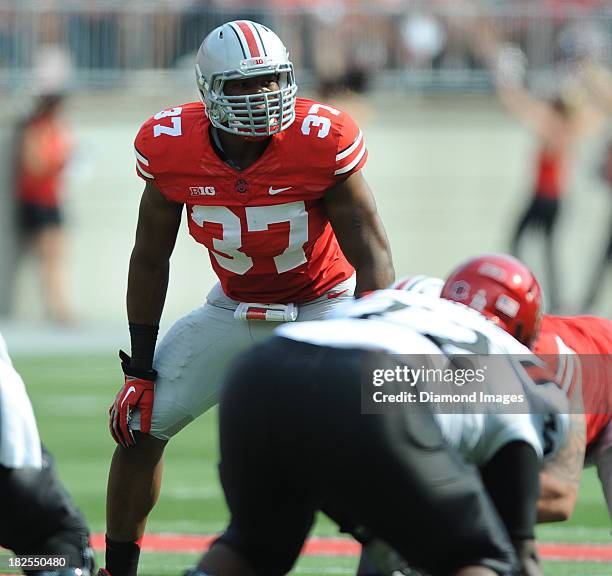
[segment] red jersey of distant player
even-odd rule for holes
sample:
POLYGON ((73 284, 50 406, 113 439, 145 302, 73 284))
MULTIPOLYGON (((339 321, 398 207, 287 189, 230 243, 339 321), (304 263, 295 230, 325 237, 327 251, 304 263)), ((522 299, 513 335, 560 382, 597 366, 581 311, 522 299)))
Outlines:
POLYGON ((343 254, 325 212, 324 199, 326 191, 363 167, 368 156, 361 131, 348 114, 318 102, 297 98, 295 107, 296 117, 291 126, 272 137, 266 150, 256 162, 245 170, 237 170, 222 161, 213 148, 203 104, 194 102, 160 112, 143 124, 135 140, 138 176, 152 182, 167 199, 186 204, 190 235, 208 249, 212 265, 226 294, 233 299, 246 302, 273 303, 303 302, 315 299, 353 274, 354 270, 343 254))
POLYGON ((587 433, 587 446, 597 439, 598 435, 612 420, 612 322, 606 319, 587 316, 563 317, 544 315, 542 319, 540 334, 534 348, 535 353, 542 356, 553 355, 558 357, 557 372, 570 372, 572 366, 581 371, 582 386, 587 433), (580 362, 576 364, 564 364, 569 361, 563 356, 572 351, 579 355, 580 362))

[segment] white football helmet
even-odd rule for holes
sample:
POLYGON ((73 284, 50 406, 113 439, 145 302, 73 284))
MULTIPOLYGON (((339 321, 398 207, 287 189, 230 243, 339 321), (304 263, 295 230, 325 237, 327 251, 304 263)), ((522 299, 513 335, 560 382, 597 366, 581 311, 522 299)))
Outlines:
POLYGON ((289 61, 287 49, 275 33, 263 25, 248 20, 239 20, 226 23, 212 31, 202 42, 196 57, 196 75, 199 92, 205 107, 207 116, 215 127, 229 133, 242 136, 268 136, 279 132, 289 127, 295 119, 295 96, 298 88, 295 82, 293 64, 289 61), (280 90, 239 96, 228 96, 223 93, 226 81, 261 76, 278 73, 280 90))

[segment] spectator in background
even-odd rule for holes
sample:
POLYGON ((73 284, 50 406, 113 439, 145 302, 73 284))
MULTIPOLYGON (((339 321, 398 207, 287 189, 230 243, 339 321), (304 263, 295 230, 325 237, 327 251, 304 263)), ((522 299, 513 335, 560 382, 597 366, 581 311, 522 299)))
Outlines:
POLYGON ((357 9, 353 11, 346 0, 321 0, 310 3, 311 16, 307 25, 308 35, 304 37, 307 59, 311 62, 318 80, 317 87, 318 97, 348 111, 362 126, 370 122, 375 112, 365 96, 371 86, 375 84, 377 71, 386 67, 390 58, 390 48, 393 37, 392 21, 387 15, 371 13, 357 9))
POLYGON ((24 249, 32 246, 36 251, 40 262, 45 302, 50 319, 59 323, 69 323, 74 319, 67 299, 64 278, 65 241, 63 228, 62 199, 62 182, 65 168, 71 154, 71 137, 62 120, 60 113, 65 94, 52 92, 39 95, 31 112, 20 124, 17 132, 15 162, 15 183, 18 207, 18 216, 24 249))
MULTIPOLYGON (((600 63, 597 58, 587 58, 582 63, 580 70, 581 80, 586 87, 591 97, 606 111, 608 115, 612 114, 612 74, 608 68, 600 63)), ((596 262, 589 282, 583 307, 586 312, 592 310, 595 306, 603 289, 606 273, 610 269, 612 262, 612 214, 611 212, 609 235, 600 258, 596 262)), ((603 164, 601 168, 600 175, 612 194, 612 139, 610 139, 605 152, 603 164)), ((603 56, 608 56, 609 61, 609 51, 603 56)))
POLYGON ((537 136, 538 140, 535 156, 535 170, 531 187, 532 193, 525 210, 516 225, 511 242, 511 250, 514 256, 519 256, 520 244, 525 232, 530 229, 541 230, 544 238, 547 287, 547 293, 551 310, 558 310, 560 305, 559 287, 560 281, 555 250, 557 225, 562 199, 565 194, 570 171, 574 163, 574 147, 576 136, 574 121, 575 111, 571 102, 561 94, 555 96, 548 100, 540 100, 533 98, 524 90, 497 85, 498 96, 508 110, 531 129, 537 136))
POLYGON ((269 11, 267 9, 268 0, 180 0, 179 31, 177 41, 177 60, 187 57, 191 65, 193 54, 198 48, 203 37, 211 30, 231 20, 249 20, 259 22, 266 26, 270 25, 269 11))
POLYGON ((518 258, 521 238, 528 229, 540 229, 544 240, 548 303, 551 312, 559 311, 561 304, 559 289, 562 283, 557 265, 556 233, 561 206, 567 191, 567 184, 576 162, 576 147, 578 140, 599 123, 595 115, 589 115, 589 108, 585 102, 580 102, 567 91, 560 91, 548 99, 540 99, 533 96, 519 84, 506 83, 497 80, 496 87, 499 98, 508 110, 534 132, 538 140, 536 154, 534 179, 532 185, 532 194, 526 209, 517 224, 511 242, 512 253, 518 258))
POLYGON ((557 241, 556 234, 560 210, 567 191, 567 184, 576 162, 576 145, 581 138, 601 125, 602 117, 587 102, 576 89, 559 89, 548 99, 534 96, 523 86, 523 76, 527 62, 521 50, 510 44, 496 46, 495 56, 491 55, 489 60, 493 65, 495 87, 500 100, 507 110, 532 131, 537 139, 534 178, 532 184, 532 193, 527 206, 516 225, 511 241, 511 252, 518 258, 521 240, 528 229, 537 229, 543 234, 546 272, 546 290, 550 312, 558 312, 561 305, 560 288, 562 284, 557 264, 557 241))
POLYGON ((17 48, 18 42, 16 28, 16 15, 14 9, 10 6, 3 4, 0 7, 0 67, 7 68, 16 64, 17 48))
MULTIPOLYGON (((587 292, 583 306, 584 312, 589 312, 594 308, 600 297, 604 284, 606 273, 610 268, 612 264, 612 212, 611 215, 607 242, 604 246, 603 252, 600 258, 596 262, 587 288, 587 292)), ((601 172, 601 176, 608 188, 612 194, 612 139, 607 146, 601 172)))
POLYGON ((104 9, 100 10, 90 6, 85 3, 82 9, 69 13, 68 24, 68 40, 71 52, 77 67, 86 69, 95 68, 113 69, 118 67, 119 59, 120 38, 118 23, 119 15, 111 9, 104 9))
POLYGON ((406 61, 411 70, 429 70, 434 66, 434 62, 443 54, 447 43, 447 32, 439 19, 434 13, 415 11, 404 17, 400 25, 400 33, 406 61))

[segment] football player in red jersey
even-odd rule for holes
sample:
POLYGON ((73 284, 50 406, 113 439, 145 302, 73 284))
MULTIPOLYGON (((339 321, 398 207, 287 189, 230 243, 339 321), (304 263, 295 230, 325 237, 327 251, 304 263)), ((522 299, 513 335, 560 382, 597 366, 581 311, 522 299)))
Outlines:
POLYGON ((393 280, 393 269, 388 242, 370 190, 361 171, 368 156, 361 131, 346 113, 321 103, 297 98, 293 68, 284 45, 272 30, 251 21, 232 21, 217 28, 204 39, 196 58, 197 85, 202 100, 164 110, 145 122, 135 139, 137 172, 145 181, 128 280, 127 307, 133 354, 120 354, 126 381, 110 410, 110 431, 117 443, 110 470, 107 497, 106 569, 113 576, 134 576, 147 517, 157 499, 160 487, 163 451, 168 439, 217 402, 221 377, 237 353, 270 334, 279 321, 320 319, 333 307, 357 293, 383 288, 393 280), (203 306, 176 322, 156 349, 156 339, 168 282, 169 262, 184 208, 190 234, 209 251, 211 263, 219 279, 203 306))
POLYGON ((612 518, 612 396, 609 385, 612 374, 612 322, 606 319, 590 316, 564 317, 541 314, 541 291, 536 279, 526 266, 512 257, 503 255, 490 255, 474 258, 460 265, 447 279, 442 290, 442 296, 479 310, 553 365, 561 384, 571 397, 581 384, 582 393, 580 399, 584 409, 584 429, 582 433, 573 435, 562 451, 563 455, 545 467, 541 475, 541 493, 538 505, 538 519, 541 523, 568 519, 575 505, 581 472, 585 462, 596 465, 610 514, 612 518))

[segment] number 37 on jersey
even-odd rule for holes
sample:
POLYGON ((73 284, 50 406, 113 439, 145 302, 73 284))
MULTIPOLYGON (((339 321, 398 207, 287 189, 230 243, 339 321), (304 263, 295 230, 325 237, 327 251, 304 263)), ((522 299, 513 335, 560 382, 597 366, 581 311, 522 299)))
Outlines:
POLYGON ((292 125, 276 135, 260 159, 245 171, 234 170, 222 161, 211 146, 210 126, 201 102, 190 103, 159 112, 143 125, 135 141, 138 175, 148 181, 153 181, 162 194, 171 200, 187 204, 190 232, 194 239, 207 247, 215 270, 232 297, 241 293, 228 286, 240 284, 237 279, 230 281, 230 277, 241 276, 246 280, 256 274, 260 280, 289 272, 299 273, 305 286, 328 269, 341 268, 329 281, 353 272, 341 252, 326 216, 323 202, 326 191, 363 167, 368 156, 362 133, 349 115, 333 107, 299 97, 296 101, 296 118, 292 125))

